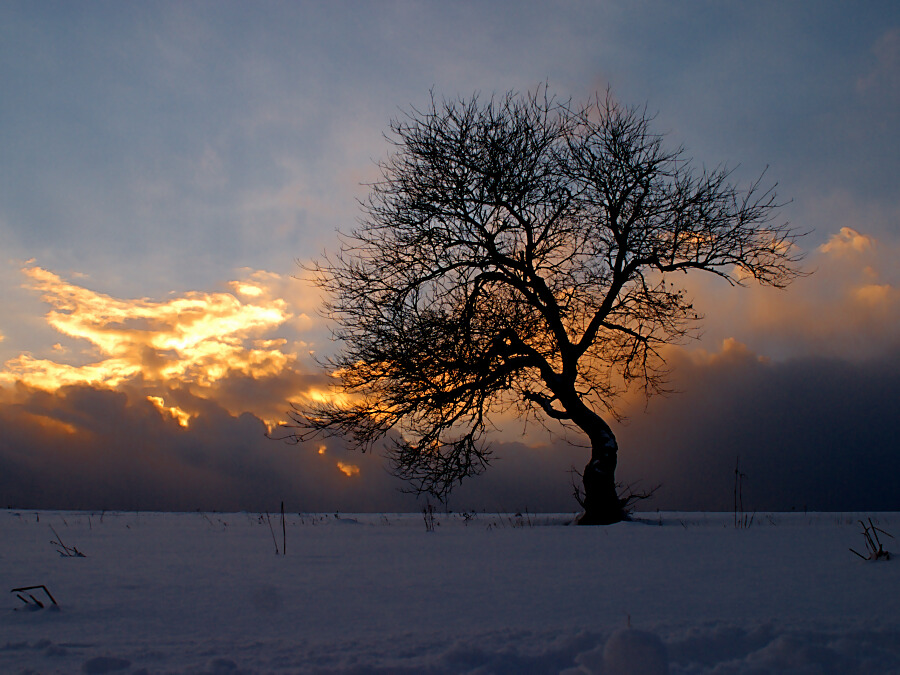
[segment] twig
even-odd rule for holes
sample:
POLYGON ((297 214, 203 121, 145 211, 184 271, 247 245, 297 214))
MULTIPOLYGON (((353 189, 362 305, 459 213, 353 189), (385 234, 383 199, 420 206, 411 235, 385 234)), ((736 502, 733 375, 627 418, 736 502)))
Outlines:
POLYGON ((27 605, 34 604, 39 609, 44 607, 43 603, 36 599, 33 594, 28 593, 28 597, 31 599, 31 603, 20 594, 26 592, 33 590, 42 589, 54 606, 58 607, 58 603, 44 584, 11 589, 10 593, 16 593, 17 597, 27 605))
POLYGON ((585 496, 581 486, 579 486, 575 479, 576 476, 583 480, 583 474, 577 470, 573 465, 569 471, 571 478, 571 482, 573 490, 573 495, 579 505, 583 509, 585 509, 585 496))
POLYGON ((742 491, 743 478, 748 478, 746 474, 740 471, 739 466, 739 455, 737 455, 735 468, 734 472, 735 476, 734 489, 734 525, 735 529, 747 529, 752 523, 753 517, 751 516, 749 522, 743 506, 742 491))
POLYGON ((429 501, 423 509, 423 514, 426 530, 426 532, 435 532, 434 509, 433 505, 429 501))
POLYGON ((283 533, 283 538, 282 555, 286 555, 286 530, 285 519, 284 500, 281 503, 281 521, 283 533))
POLYGON ((69 547, 62 543, 62 540, 51 524, 49 526, 51 530, 57 538, 57 541, 50 541, 51 544, 57 547, 57 551, 61 557, 87 557, 75 547, 69 547))
POLYGON ((266 521, 268 524, 272 535, 275 548, 276 555, 280 554, 276 537, 274 533, 274 529, 271 523, 270 516, 267 510, 265 514, 266 516, 266 521))
POLYGON ((877 533, 879 532, 893 539, 893 535, 875 526, 870 518, 868 518, 868 526, 861 520, 858 521, 863 529, 863 534, 868 554, 865 556, 852 548, 848 549, 864 560, 872 561, 883 560, 890 560, 891 556, 890 552, 884 550, 877 533))

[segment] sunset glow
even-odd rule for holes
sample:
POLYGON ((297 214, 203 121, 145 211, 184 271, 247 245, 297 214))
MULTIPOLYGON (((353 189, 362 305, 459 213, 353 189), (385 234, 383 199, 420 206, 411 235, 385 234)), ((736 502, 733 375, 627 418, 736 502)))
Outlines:
POLYGON ((345 463, 340 461, 337 464, 337 468, 344 474, 348 477, 356 476, 360 474, 360 469, 357 465, 345 463))
POLYGON ((155 407, 162 412, 169 415, 177 421, 179 425, 186 428, 188 427, 192 416, 177 406, 166 406, 165 401, 162 397, 154 396, 147 396, 147 400, 154 404, 155 407))
POLYGON ((348 395, 336 390, 325 390, 317 388, 310 388, 305 393, 306 398, 316 403, 323 404, 346 405, 350 399, 348 395))
MULTIPOLYGON (((23 271, 30 281, 29 287, 41 291, 43 300, 53 308, 46 316, 48 324, 65 336, 88 341, 101 359, 82 365, 67 364, 23 354, 8 361, 0 377, 0 382, 22 381, 30 386, 53 391, 64 385, 83 384, 117 387, 124 381, 140 377, 145 381, 182 381, 206 387, 232 373, 255 377, 278 375, 291 367, 297 357, 284 351, 285 339, 251 339, 281 325, 292 317, 282 299, 246 302, 229 293, 190 292, 170 300, 118 299, 65 281, 59 275, 39 267, 27 267, 23 271)), ((260 285, 237 285, 243 295, 258 298, 264 294, 260 285)), ((60 344, 54 351, 66 352, 60 344)))
POLYGON ((833 235, 827 242, 819 247, 819 250, 824 253, 842 254, 850 252, 862 253, 872 248, 873 244, 871 237, 861 234, 851 227, 842 227, 838 233, 833 235))

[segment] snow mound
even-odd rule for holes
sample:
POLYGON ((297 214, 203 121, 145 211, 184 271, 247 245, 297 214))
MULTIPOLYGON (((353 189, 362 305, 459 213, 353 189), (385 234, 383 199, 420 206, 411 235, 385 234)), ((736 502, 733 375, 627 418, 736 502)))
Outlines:
POLYGON ((665 646, 659 637, 652 633, 631 629, 621 629, 612 634, 605 646, 603 652, 604 675, 668 675, 668 660, 665 646))
POLYGON ((109 673, 118 672, 126 669, 131 666, 131 661, 122 658, 103 656, 99 656, 87 660, 82 666, 81 671, 89 675, 103 675, 109 673))
POLYGON ((669 675, 669 664, 666 646, 660 638, 653 633, 629 628, 616 630, 604 644, 575 656, 575 662, 579 667, 565 670, 562 675, 669 675))

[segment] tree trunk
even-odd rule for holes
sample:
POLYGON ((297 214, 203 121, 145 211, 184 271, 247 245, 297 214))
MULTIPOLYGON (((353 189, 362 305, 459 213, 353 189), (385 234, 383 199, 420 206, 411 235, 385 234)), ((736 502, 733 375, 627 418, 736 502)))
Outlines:
POLYGON ((622 521, 625 516, 623 505, 616 488, 615 473, 617 462, 617 442, 611 429, 604 422, 600 421, 589 434, 592 446, 592 456, 583 473, 584 500, 584 513, 578 520, 578 525, 605 525, 622 521))

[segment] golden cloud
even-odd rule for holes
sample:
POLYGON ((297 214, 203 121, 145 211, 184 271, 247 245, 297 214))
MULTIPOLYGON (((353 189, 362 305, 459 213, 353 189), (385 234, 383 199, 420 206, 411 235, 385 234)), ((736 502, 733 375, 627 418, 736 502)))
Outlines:
POLYGON ((356 476, 360 474, 360 470, 359 466, 338 461, 336 465, 338 469, 348 477, 356 476))
POLYGON ((747 345, 752 352, 778 359, 792 357, 823 356, 862 360, 892 351, 900 345, 900 275, 894 261, 900 253, 900 241, 893 239, 877 239, 852 227, 843 227, 823 244, 810 252, 805 265, 813 274, 796 280, 786 291, 750 285, 743 289, 725 289, 719 280, 696 276, 685 282, 694 304, 707 318, 703 323, 703 348, 717 352, 726 338, 732 337, 747 345))
POLYGON ((258 297, 263 295, 264 291, 261 287, 253 283, 237 282, 231 282, 231 285, 239 295, 251 297, 258 297))
POLYGON ((167 406, 163 397, 150 395, 146 397, 159 411, 169 415, 177 421, 179 425, 185 428, 189 426, 192 415, 186 412, 177 406, 167 406))
POLYGON ((853 252, 858 253, 863 253, 869 250, 873 247, 873 240, 870 236, 863 235, 851 227, 842 227, 839 232, 831 237, 828 242, 819 247, 819 251, 823 253, 829 253, 835 255, 842 255, 853 252))
POLYGON ((855 296, 860 302, 870 306, 885 306, 895 304, 897 291, 889 284, 866 284, 855 289, 855 296))
POLYGON ((127 383, 138 383, 161 412, 176 419, 183 427, 188 425, 192 414, 158 396, 173 387, 186 387, 200 397, 220 399, 235 415, 247 410, 276 425, 275 416, 287 406, 287 400, 304 400, 311 379, 300 372, 297 346, 308 347, 306 342, 271 333, 276 330, 294 335, 299 327, 312 324, 304 313, 299 323, 284 297, 288 293, 299 299, 307 288, 293 279, 262 271, 244 270, 243 279, 227 284, 232 292, 189 292, 163 300, 115 298, 63 279, 58 274, 34 265, 24 268, 28 288, 40 291, 42 300, 52 308, 45 316, 49 325, 67 337, 88 342, 88 350, 56 343, 43 359, 26 352, 7 361, 0 372, 0 386, 19 383, 53 393, 64 386, 83 385, 116 389, 127 383))
POLYGON ((740 363, 754 360, 764 363, 769 361, 767 357, 757 355, 746 345, 733 337, 727 337, 720 343, 718 351, 710 351, 702 348, 687 350, 680 346, 671 346, 664 352, 669 362, 676 363, 686 358, 695 366, 723 365, 731 363, 740 363))

